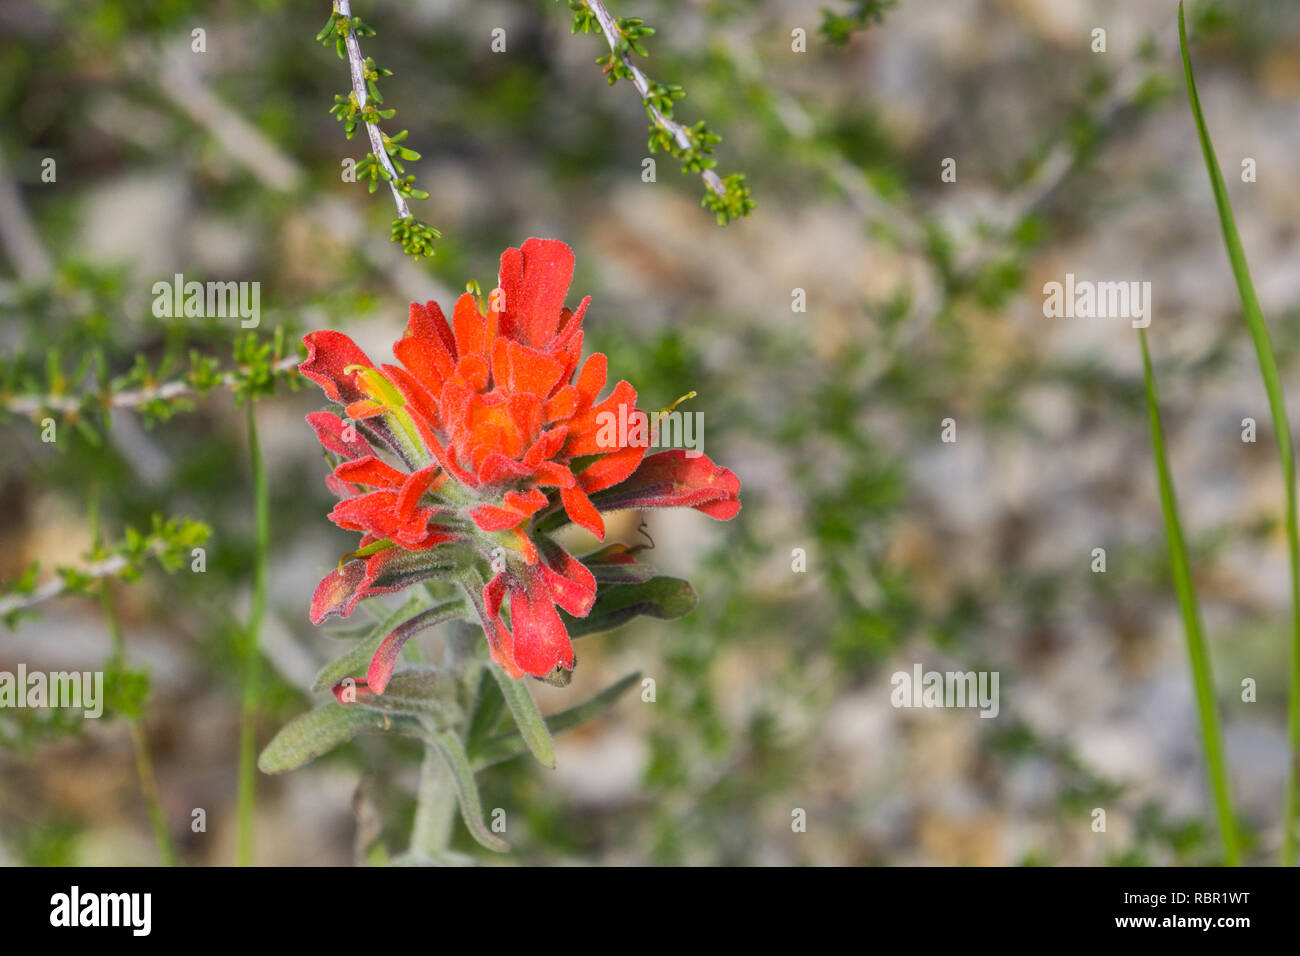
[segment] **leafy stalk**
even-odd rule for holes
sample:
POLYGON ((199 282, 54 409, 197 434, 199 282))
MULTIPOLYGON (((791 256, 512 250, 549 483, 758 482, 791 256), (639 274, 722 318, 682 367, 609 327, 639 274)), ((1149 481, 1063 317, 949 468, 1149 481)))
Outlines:
POLYGON ((510 847, 488 829, 482 818, 482 808, 472 769, 459 736, 451 730, 444 730, 431 737, 430 742, 435 747, 454 783, 461 810, 462 818, 467 828, 478 843, 488 849, 498 852, 506 852, 510 847))
POLYGON ((1292 604, 1291 659, 1289 678, 1288 731, 1290 749, 1290 766, 1284 806, 1281 863, 1287 866, 1294 865, 1296 852, 1296 824, 1300 809, 1300 533, 1297 521, 1297 499, 1294 451, 1280 376, 1267 326, 1256 294, 1228 195, 1200 103, 1189 54, 1184 14, 1181 2, 1179 12, 1179 39, 1189 98, 1214 196, 1226 249, 1241 299, 1245 321, 1253 342, 1269 404, 1285 486, 1287 534, 1292 604))
POLYGON ((253 483, 256 530, 256 552, 252 601, 243 649, 244 657, 243 691, 238 786, 238 824, 237 863, 242 866, 253 865, 253 820, 255 808, 256 748, 256 726, 258 699, 260 628, 266 605, 267 565, 270 537, 269 500, 266 472, 257 432, 254 401, 246 404, 248 436, 253 483))
MULTIPOLYGON (((544 721, 550 734, 557 734, 580 725, 598 716, 611 707, 623 693, 638 681, 642 674, 638 671, 625 676, 584 703, 555 714, 544 721)), ((509 732, 484 741, 476 747, 472 756, 473 765, 476 772, 523 754, 530 748, 519 733, 509 732)))
POLYGON ((541 715, 524 680, 511 678, 494 663, 491 670, 513 715, 521 736, 537 760, 548 768, 555 768, 556 762, 553 741, 545 720, 541 715))
POLYGON ((330 111, 344 126, 347 139, 352 140, 359 127, 364 127, 373 150, 356 166, 357 180, 368 182, 369 191, 374 194, 381 180, 388 183, 396 206, 397 218, 392 221, 391 239, 402 244, 405 251, 415 259, 433 255, 433 242, 441 236, 437 229, 413 216, 407 199, 427 199, 429 194, 415 185, 415 175, 404 175, 402 160, 415 161, 421 158, 419 153, 402 144, 408 134, 406 130, 391 136, 383 132, 378 123, 395 117, 396 109, 382 106, 384 100, 378 89, 378 79, 392 75, 390 70, 377 66, 372 58, 362 58, 357 36, 374 36, 376 32, 351 12, 350 0, 334 0, 330 17, 317 36, 318 41, 335 47, 338 57, 349 62, 352 88, 348 95, 335 95, 335 105, 330 111))
MULTIPOLYGON (((176 866, 177 854, 169 833, 156 782, 145 725, 144 709, 145 703, 142 696, 135 709, 125 714, 135 759, 138 780, 163 865, 176 866)), ((104 577, 99 584, 99 595, 111 646, 110 668, 115 671, 124 670, 126 663, 125 641, 113 598, 111 577, 104 577)), ((98 488, 92 490, 89 520, 92 538, 96 550, 101 547, 98 499, 98 488)))
POLYGON ((1238 839, 1231 807, 1230 785, 1225 762, 1210 662, 1198 609, 1167 456, 1150 357, 1144 330, 1139 329, 1148 412, 1164 522, 1169 546, 1171 572, 1186 633, 1209 781, 1215 804, 1228 865, 1235 866, 1239 863, 1238 839))
POLYGON ((686 95, 678 84, 663 84, 649 78, 634 61, 633 54, 643 57, 650 55, 642 41, 656 32, 639 17, 614 17, 602 0, 568 0, 574 17, 571 33, 602 33, 605 37, 611 53, 597 60, 610 86, 622 79, 630 81, 639 93, 650 124, 649 148, 651 152, 663 150, 681 160, 683 172, 700 174, 706 188, 700 204, 715 213, 719 225, 725 225, 734 219, 748 216, 754 207, 744 174, 736 173, 723 178, 714 171, 713 147, 722 140, 703 120, 689 127, 674 118, 674 104, 686 95))
POLYGON ((416 812, 410 842, 410 853, 413 858, 436 860, 444 855, 450 842, 452 825, 458 804, 457 791, 446 763, 437 746, 426 741, 418 788, 416 812))
MULTIPOLYGON (((155 777, 145 725, 143 700, 139 712, 126 714, 126 719, 135 759, 138 780, 162 863, 166 866, 176 866, 177 853, 169 832, 155 777)), ((101 602, 112 647, 112 667, 117 668, 125 667, 125 644, 112 596, 111 579, 103 579, 100 584, 101 602)))

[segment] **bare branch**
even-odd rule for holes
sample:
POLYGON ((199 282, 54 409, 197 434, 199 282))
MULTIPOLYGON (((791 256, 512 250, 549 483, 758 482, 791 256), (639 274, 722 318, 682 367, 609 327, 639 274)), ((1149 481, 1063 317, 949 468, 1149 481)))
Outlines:
MULTIPOLYGON (((408 204, 396 186, 399 178, 384 145, 382 132, 375 123, 364 122, 374 155, 388 175, 390 188, 397 208, 398 217, 404 219, 412 216, 408 204)), ((359 110, 366 106, 367 94, 364 59, 361 54, 355 31, 349 26, 345 39, 352 80, 353 93, 359 110)), ((349 0, 335 0, 335 7, 340 15, 350 22, 352 15, 349 0)))
MULTIPOLYGON (((284 194, 290 194, 307 179, 301 166, 215 94, 194 71, 190 58, 177 58, 163 66, 160 55, 141 50, 134 60, 141 65, 139 75, 146 75, 152 63, 159 62, 159 69, 168 69, 167 79, 157 89, 199 126, 208 131, 231 160, 244 168, 265 188, 284 194)), ((385 273, 398 293, 411 301, 455 299, 456 293, 397 251, 386 241, 370 242, 356 209, 346 203, 331 199, 324 199, 307 207, 306 215, 319 227, 343 245, 355 248, 372 267, 385 273)))
MULTIPOLYGON (((691 150, 693 142, 686 128, 674 120, 665 116, 652 102, 650 82, 647 77, 633 61, 629 49, 618 42, 622 32, 617 22, 605 6, 602 0, 583 0, 598 21, 610 47, 612 54, 619 57, 630 73, 633 81, 655 125, 669 134, 682 150, 691 150)), ((705 169, 700 173, 708 189, 720 197, 725 197, 728 191, 718 175, 712 169, 705 169)))
MULTIPOLYGON (((128 390, 115 393, 108 398, 103 407, 120 410, 137 409, 155 400, 170 400, 199 393, 199 389, 186 379, 179 379, 139 389, 128 390)), ((82 395, 0 395, 0 407, 14 414, 34 416, 46 410, 66 414, 82 409, 85 400, 82 395)), ((294 368, 300 361, 298 355, 283 358, 271 365, 272 372, 278 374, 294 368)), ((222 376, 220 383, 221 387, 232 388, 239 383, 240 377, 233 371, 222 376)))
MULTIPOLYGON (((65 577, 57 576, 28 593, 16 593, 0 598, 0 620, 15 612, 28 609, 36 605, 57 597, 71 589, 65 577)), ((125 570, 131 564, 125 555, 115 555, 76 571, 82 578, 99 580, 111 577, 125 570)))

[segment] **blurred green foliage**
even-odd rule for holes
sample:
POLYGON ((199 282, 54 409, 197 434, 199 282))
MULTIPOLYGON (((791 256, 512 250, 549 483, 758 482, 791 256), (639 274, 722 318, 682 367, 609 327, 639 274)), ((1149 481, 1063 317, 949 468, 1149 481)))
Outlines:
MULTIPOLYGON (((890 851, 854 829, 858 808, 823 796, 820 727, 835 704, 879 678, 882 662, 904 647, 936 648, 980 659, 1025 652, 1081 587, 1075 577, 1031 565, 1008 531, 1002 592, 960 585, 935 596, 890 547, 915 498, 902 448, 872 426, 877 409, 921 430, 962 407, 995 439, 1026 430, 1014 397, 1031 385, 1062 385, 1093 413, 1140 422, 1140 383, 1087 360, 1064 364, 1024 357, 993 382, 979 368, 981 321, 1023 295, 1032 258, 1045 244, 1087 230, 1098 159, 1119 131, 1170 108, 1164 61, 1123 102, 1085 53, 1032 52, 1024 76, 1052 76, 1024 105, 1035 140, 987 145, 978 175, 1012 201, 1035 183, 1054 151, 1065 150, 1068 190, 1053 190, 971 237, 939 216, 938 159, 981 135, 947 117, 923 135, 902 135, 884 102, 844 78, 891 26, 895 3, 834 4, 805 63, 788 54, 790 23, 778 5, 616 1, 617 11, 655 22, 653 74, 691 90, 677 108, 726 132, 726 161, 776 207, 850 210, 864 233, 915 262, 938 296, 905 279, 836 320, 841 338, 817 342, 811 318, 778 301, 769 316, 724 311, 688 282, 650 296, 607 279, 590 259, 631 246, 653 263, 657 237, 620 218, 608 197, 641 169, 645 116, 629 84, 609 91, 555 3, 468 4, 448 16, 426 5, 385 0, 356 6, 377 32, 364 49, 388 70, 383 96, 399 104, 422 158, 411 159, 444 235, 418 274, 457 291, 471 278, 490 288, 499 250, 533 232, 582 237, 574 293, 595 293, 587 339, 654 409, 692 388, 709 417, 709 454, 742 474, 745 511, 692 557, 700 607, 681 622, 645 622, 599 638, 598 660, 635 660, 658 680, 637 796, 610 809, 571 805, 528 760, 509 761, 481 775, 486 807, 511 806, 523 833, 510 838, 521 861, 641 859, 658 863, 753 863, 768 834, 789 830, 790 808, 822 799, 831 822, 849 829, 841 860, 889 863, 890 851), (510 23, 509 56, 490 52, 487 29, 510 23), (787 573, 791 548, 806 548, 810 574, 787 573), (985 644, 993 620, 1015 638, 998 650, 985 644), (754 688, 739 695, 728 682, 746 662, 754 688)), ((405 322, 403 272, 365 246, 388 238, 390 211, 338 177, 345 146, 329 109, 348 77, 332 50, 311 41, 329 7, 273 0, 43 1, 27 16, 0 19, 0 153, 55 264, 50 276, 4 280, 0 407, 33 395, 82 396, 55 446, 40 443, 35 415, 4 415, 0 496, 10 517, 0 575, 11 583, 27 569, 26 543, 55 499, 73 528, 88 509, 90 476, 99 489, 100 522, 109 541, 162 515, 191 515, 211 528, 205 574, 145 575, 124 625, 128 651, 133 620, 165 633, 188 663, 193 683, 148 705, 170 719, 219 725, 239 708, 241 614, 255 554, 251 485, 237 397, 258 401, 271 458, 272 560, 325 570, 350 543, 324 519, 331 501, 303 414, 317 397, 290 394, 292 345, 308 327, 381 327, 394 339, 405 322), (156 277, 82 253, 94 190, 133 178, 177 178, 185 218, 238 232, 241 250, 229 267, 199 241, 178 243, 156 277), (209 31, 204 87, 294 165, 302 180, 273 188, 161 83, 158 52, 187 46, 193 26, 209 31), (156 319, 149 310, 149 284, 177 272, 262 282, 263 327, 247 337, 220 320, 156 319), (105 412, 104 396, 171 380, 193 385, 179 400, 105 412), (312 215, 335 200, 349 205, 361 227, 348 242, 329 234, 312 215), (150 426, 143 445, 166 466, 146 469, 135 429, 113 427, 123 416, 150 426), (40 184, 40 158, 58 160, 58 188, 40 184), (185 706, 189 699, 225 702, 224 717, 185 706)), ((1069 852, 1065 818, 1128 795, 1055 742, 1019 726, 987 732, 980 758, 986 780, 1032 759, 1053 767, 1058 835, 1020 861, 1055 863, 1069 852)), ((0 806, 0 834, 16 861, 47 864, 76 862, 79 835, 97 822, 40 802, 37 772, 0 806)), ((414 744, 360 739, 327 760, 365 775, 384 822, 368 846, 401 845, 411 808, 406 776, 419 759, 414 744)), ((1197 5, 1192 27, 1224 62, 1245 62, 1268 44, 1274 6, 1197 5)), ((1134 842, 1114 863, 1209 862, 1204 827, 1137 804, 1134 842)), ((1084 581, 1117 615, 1136 614, 1166 588, 1158 542, 1111 552, 1134 573, 1084 581)), ((0 713, 0 739, 31 766, 85 728, 53 711, 0 713)), ((304 691, 269 659, 262 668, 263 738, 306 706, 304 691)), ((307 590, 272 590, 270 617, 302 647, 329 641, 306 623, 307 590)), ((980 115, 1005 89, 977 82, 978 68, 966 64, 947 79, 960 114, 980 115)), ((767 227, 760 211, 716 237, 742 266, 767 227)), ((137 714, 147 677, 121 661, 112 683, 118 713, 137 714)), ((1300 355, 1300 315, 1289 314, 1277 341, 1281 360, 1300 355)), ((819 849, 797 842, 779 844, 792 862, 817 862, 819 849)), ((666 205, 691 187, 669 180, 656 186, 666 205)), ((1191 541, 1194 557, 1218 546, 1210 533, 1191 541)), ((194 860, 211 851, 191 839, 194 860)))

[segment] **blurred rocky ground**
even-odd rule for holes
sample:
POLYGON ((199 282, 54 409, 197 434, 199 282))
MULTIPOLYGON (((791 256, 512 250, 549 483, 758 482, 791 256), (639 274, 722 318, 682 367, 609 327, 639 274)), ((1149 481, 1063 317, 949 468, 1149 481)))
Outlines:
MULTIPOLYGON (((573 686, 537 689, 543 711, 563 709, 635 669, 657 681, 653 704, 632 693, 602 719, 560 739, 555 773, 515 761, 484 776, 486 806, 507 808, 516 855, 504 862, 843 864, 1209 862, 1217 857, 1186 648, 1169 578, 1134 332, 1125 319, 1044 318, 1042 285, 1065 277, 1152 282, 1151 347, 1218 685, 1237 806, 1262 861, 1276 848, 1286 760, 1287 574, 1280 480, 1266 400, 1228 266, 1178 62, 1175 3, 1091 0, 905 0, 841 49, 818 36, 823 2, 611 2, 657 27, 646 70, 689 91, 678 115, 721 131, 720 172, 746 171, 758 210, 723 230, 698 205, 698 181, 659 155, 655 184, 641 181, 645 121, 630 85, 607 88, 596 65, 601 38, 569 35, 565 4, 412 0, 353 4, 378 33, 364 49, 394 71, 385 93, 424 158, 412 166, 432 195, 419 211, 446 236, 429 267, 413 267, 386 243, 388 199, 337 181, 349 145, 327 111, 346 67, 312 40, 329 6, 268 2, 46 3, 0 11, 0 97, 12 122, 0 137, 7 173, 53 262, 119 270, 120 309, 106 318, 125 349, 157 350, 167 334, 148 315, 151 283, 175 274, 261 281, 265 324, 343 327, 376 357, 401 333, 411 296, 451 297, 471 277, 491 287, 500 250, 533 234, 564 237, 579 259, 573 298, 592 293, 588 339, 655 409, 694 388, 710 455, 742 476, 744 511, 727 526, 690 512, 624 516, 620 537, 634 541, 644 517, 660 570, 692 579, 702 599, 694 616, 580 640, 573 686), (891 674, 923 668, 1000 672, 1000 713, 891 707, 891 674), (207 53, 185 56, 192 26, 207 29, 207 53), (42 157, 58 159, 58 184, 40 182, 42 157), (506 53, 489 51, 492 28, 507 29, 506 53), (1258 682, 1258 702, 1241 701, 1242 679, 1258 682), (1259 423, 1256 443, 1242 442, 1243 418, 1259 423), (1095 807, 1107 809, 1106 833, 1091 830, 1095 807), (1106 30, 1106 53, 1091 52, 1093 29, 1106 30)), ((185 415, 147 429, 129 413, 114 416, 111 470, 81 472, 22 418, 2 423, 0 577, 77 560, 90 544, 85 506, 97 484, 110 523, 155 511, 189 514, 215 527, 213 571, 199 587, 157 574, 115 589, 131 658, 152 674, 149 734, 164 808, 187 863, 232 861, 239 688, 227 645, 248 602, 252 504, 240 413, 216 393, 185 415), (194 809, 206 809, 207 832, 190 832, 194 809)), ((1300 418, 1299 178, 1300 9, 1281 0, 1191 5, 1200 90, 1296 416, 1300 418), (1257 182, 1241 182, 1244 158, 1256 160, 1257 182)), ((0 750, 0 859, 9 862, 144 863, 157 859, 121 720, 0 750)), ((270 614, 263 640, 273 682, 262 738, 307 705, 306 687, 334 647, 305 618, 311 588, 353 542, 328 523, 322 461, 301 416, 319 406, 313 389, 258 405, 275 509, 270 614)), ((398 845, 416 763, 385 740, 365 739, 333 758, 259 784, 258 862, 346 865, 375 814, 398 845)), ((0 670, 95 668, 109 645, 97 602, 69 598, 0 637, 0 670)), ((0 335, 8 353, 41 356, 58 320, 10 311, 0 335)), ((4 301, 21 302, 18 258, 9 252, 4 301)))

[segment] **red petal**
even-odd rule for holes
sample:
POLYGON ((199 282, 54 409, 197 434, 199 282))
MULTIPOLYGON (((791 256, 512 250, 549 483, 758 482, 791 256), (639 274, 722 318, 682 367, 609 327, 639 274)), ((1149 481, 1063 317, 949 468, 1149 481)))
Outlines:
POLYGON ((489 368, 487 360, 480 355, 464 355, 457 364, 456 372, 469 388, 479 392, 486 389, 489 379, 489 368))
MULTIPOLYGON (((433 577, 447 574, 452 569, 447 560, 436 550, 405 550, 401 548, 390 548, 363 559, 351 559, 340 569, 331 572, 318 585, 311 606, 311 620, 317 625, 330 616, 348 616, 360 601, 375 595, 397 591, 433 577)), ((429 547, 454 539, 453 535, 444 534, 434 528, 428 537, 435 539, 429 547)), ((363 547, 376 541, 375 537, 367 536, 361 542, 363 547)))
POLYGON ((343 419, 331 412, 316 412, 306 416, 307 422, 313 427, 322 446, 329 451, 349 459, 357 459, 373 454, 373 450, 367 441, 359 435, 355 426, 349 427, 343 419))
POLYGON ((586 360, 575 384, 579 394, 579 409, 589 408, 603 388, 607 380, 607 357, 602 353, 594 353, 586 360))
POLYGON ((559 329, 555 340, 552 344, 552 349, 556 351, 570 351, 576 343, 581 341, 581 325, 586 311, 591 301, 591 296, 585 296, 576 310, 565 309, 562 313, 559 329))
POLYGON ((348 373, 343 370, 354 365, 371 367, 371 362, 364 352, 345 334, 330 330, 320 330, 309 333, 304 339, 308 352, 308 358, 299 365, 300 373, 319 384, 330 400, 344 404, 353 403, 367 396, 357 386, 355 372, 348 373))
POLYGON ((394 629, 381 643, 372 657, 364 683, 367 690, 375 694, 383 694, 391 677, 402 648, 412 637, 436 623, 440 613, 440 609, 434 608, 420 613, 409 619, 394 629))
POLYGON ((599 494, 598 501, 600 508, 607 511, 628 508, 691 507, 720 520, 729 520, 742 508, 739 501, 740 482, 736 475, 728 469, 715 465, 706 455, 688 459, 686 450, 671 450, 648 456, 626 481, 599 494))
POLYGON ((469 511, 469 515, 477 527, 485 531, 500 531, 516 527, 529 516, 514 510, 485 504, 474 507, 469 511))
POLYGON ((568 488, 576 487, 577 481, 571 471, 566 467, 557 463, 547 461, 539 464, 535 469, 533 479, 536 485, 541 486, 568 488))
POLYGON ((562 501, 569 517, 573 522, 590 531, 599 539, 603 541, 605 532, 603 520, 598 511, 584 492, 577 488, 562 488, 561 493, 562 501))
POLYGON ((547 423, 561 421, 571 417, 577 410, 579 406, 579 393, 576 387, 572 385, 564 385, 545 403, 543 419, 547 423))
POLYGON ((409 335, 393 344, 393 352, 397 358, 433 397, 440 393, 443 383, 452 375, 455 365, 451 352, 447 350, 441 341, 435 338, 423 338, 409 335))
POLYGON ((387 489, 400 488, 409 476, 372 455, 357 460, 341 463, 334 471, 335 477, 346 482, 387 489))
POLYGON ((506 481, 513 481, 524 478, 530 475, 531 469, 519 462, 498 453, 493 453, 486 457, 478 470, 479 479, 484 484, 496 484, 506 481))
POLYGON ((543 538, 537 541, 542 559, 540 566, 544 578, 550 590, 553 601, 575 617, 586 617, 596 599, 597 585, 594 575, 586 566, 553 541, 543 538))
POLYGON ((382 368, 388 378, 402 395, 405 401, 405 410, 413 416, 422 416, 436 428, 438 421, 438 403, 435 396, 440 394, 441 382, 436 383, 436 390, 431 391, 414 375, 400 366, 384 364, 382 368))
MULTIPOLYGON (((606 565, 621 566, 637 564, 634 549, 626 544, 622 543, 613 543, 595 552, 585 555, 582 559, 583 566, 602 566, 606 565)), ((646 546, 640 545, 638 549, 646 546)))
POLYGON ((331 690, 338 703, 347 706, 356 701, 360 694, 368 692, 368 688, 364 680, 355 680, 350 677, 332 686, 331 690), (352 691, 352 695, 347 694, 348 689, 352 691), (351 680, 351 687, 346 683, 351 680))
POLYGON ((625 448, 619 451, 604 456, 592 464, 577 476, 578 486, 589 495, 622 482, 633 474, 645 456, 646 448, 638 445, 625 448))
POLYGON ((454 476, 461 482, 471 487, 477 486, 478 482, 474 475, 459 466, 454 455, 440 443, 428 422, 420 416, 415 416, 414 419, 422 440, 426 447, 443 469, 454 476))
POLYGON ((438 481, 441 471, 440 465, 434 464, 426 467, 406 477, 398 496, 396 503, 396 508, 400 515, 407 517, 413 515, 420 500, 427 491, 438 481))
POLYGON ((351 498, 337 503, 329 515, 330 519, 342 528, 367 532, 381 539, 389 537, 397 530, 398 522, 395 511, 396 495, 393 491, 381 490, 351 498))
POLYGON ((513 638, 500 619, 499 612, 503 589, 502 575, 498 575, 480 591, 468 587, 467 592, 474 606, 488 640, 493 660, 512 678, 519 678, 524 674, 515 661, 513 651, 513 638))
POLYGON ((566 426, 558 426, 542 434, 524 455, 523 462, 528 466, 533 467, 554 457, 564 444, 568 431, 566 426))
POLYGON ((346 563, 342 568, 331 572, 320 581, 314 593, 310 608, 310 618, 313 624, 318 625, 331 616, 348 616, 360 597, 360 587, 366 575, 366 565, 364 561, 356 560, 346 563))
POLYGON ((564 370, 563 364, 541 352, 512 341, 507 341, 507 354, 509 361, 509 376, 505 386, 512 391, 529 393, 545 400, 559 380, 564 370))
POLYGON ((488 325, 487 318, 480 313, 473 295, 465 293, 457 301, 453 316, 453 324, 457 355, 462 359, 468 356, 486 357, 488 345, 487 337, 488 325))
POLYGON ((502 256, 499 283, 505 295, 504 311, 501 324, 501 333, 521 342, 544 349, 554 338, 572 276, 575 258, 572 250, 562 241, 531 238, 524 242, 520 250, 510 249, 502 256))
POLYGON ((571 641, 551 599, 551 593, 540 573, 524 571, 522 582, 516 578, 509 581, 511 625, 514 647, 514 660, 523 671, 535 676, 547 676, 558 667, 570 670, 575 666, 571 641))
POLYGON ((505 506, 517 510, 526 515, 532 515, 548 504, 547 496, 536 488, 531 488, 526 491, 508 491, 503 498, 505 506))
POLYGON ((340 499, 348 499, 356 496, 362 493, 356 486, 340 481, 332 474, 326 475, 326 483, 328 488, 334 495, 340 499))
POLYGON ((493 616, 499 615, 502 602, 505 596, 505 573, 501 572, 496 574, 483 588, 483 598, 488 612, 493 616))
MULTIPOLYGON (((636 416, 645 414, 635 408, 636 392, 628 382, 620 381, 606 399, 569 419, 570 439, 565 451, 569 457, 609 452, 623 446, 624 439, 634 437, 633 432, 637 430, 636 416), (614 442, 610 443, 608 434, 612 427, 614 434, 614 442), (618 434, 625 430, 628 434, 618 434)), ((647 443, 649 439, 648 421, 644 427, 647 443)))
POLYGON ((477 404, 482 404, 482 397, 462 384, 452 381, 444 386, 440 399, 439 411, 442 423, 453 444, 459 446, 467 432, 471 410, 477 404))
POLYGON ((416 303, 410 304, 407 335, 423 341, 434 347, 440 346, 450 359, 455 357, 455 342, 445 316, 437 302, 431 300, 422 306, 416 303))
POLYGON ((486 531, 497 531, 515 527, 528 517, 548 504, 547 496, 535 487, 525 492, 510 491, 505 494, 503 500, 504 508, 485 504, 473 508, 469 513, 477 526, 486 531))

